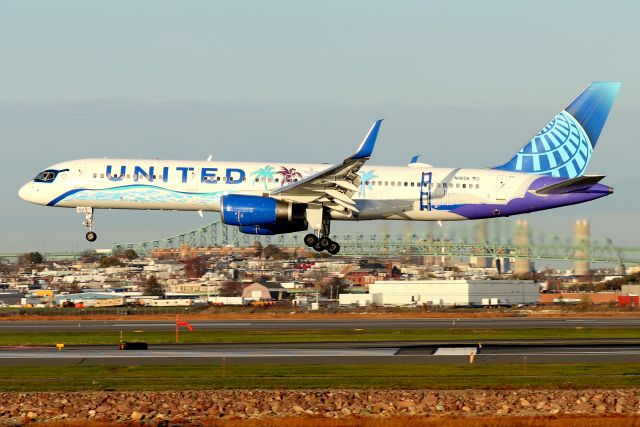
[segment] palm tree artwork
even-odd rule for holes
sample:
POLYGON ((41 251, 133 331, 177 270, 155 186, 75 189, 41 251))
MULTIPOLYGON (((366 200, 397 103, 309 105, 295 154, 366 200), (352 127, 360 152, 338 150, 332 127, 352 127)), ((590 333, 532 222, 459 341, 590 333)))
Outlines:
POLYGON ((378 177, 376 173, 375 175, 375 170, 369 170, 367 171, 361 171, 359 174, 361 179, 360 188, 363 197, 365 196, 366 190, 367 189, 371 189, 372 186, 371 181, 376 178, 378 177), (368 182, 368 184, 365 183, 368 182))
POLYGON ((294 179, 298 178, 302 178, 302 174, 297 171, 296 168, 292 167, 293 168, 287 168, 281 165, 281 169, 277 173, 283 177, 281 181, 281 186, 291 183, 294 179))
POLYGON ((250 175, 253 176, 263 182, 264 187, 265 191, 268 190, 267 184, 269 180, 274 178, 276 172, 274 167, 270 165, 265 165, 264 167, 257 170, 251 173, 250 175))

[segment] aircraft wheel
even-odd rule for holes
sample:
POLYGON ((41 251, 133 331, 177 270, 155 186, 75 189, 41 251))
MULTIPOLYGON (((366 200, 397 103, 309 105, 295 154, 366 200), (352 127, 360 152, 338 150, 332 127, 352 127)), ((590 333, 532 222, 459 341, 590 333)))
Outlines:
POLYGON ((322 248, 318 242, 317 244, 313 246, 313 249, 318 252, 322 252, 324 250, 323 246, 322 248))
POLYGON ((336 242, 332 241, 326 251, 332 255, 335 255, 339 253, 340 249, 340 245, 336 242))
POLYGON ((318 245, 324 249, 327 249, 330 245, 332 242, 332 241, 329 237, 325 236, 324 236, 320 238, 318 242, 318 245))
POLYGON ((306 246, 310 247, 314 247, 318 242, 318 237, 315 235, 310 233, 310 234, 305 235, 304 239, 303 240, 306 246))
POLYGON ((86 233, 86 240, 90 241, 88 242, 93 242, 97 239, 97 235, 95 232, 91 231, 90 231, 86 233))

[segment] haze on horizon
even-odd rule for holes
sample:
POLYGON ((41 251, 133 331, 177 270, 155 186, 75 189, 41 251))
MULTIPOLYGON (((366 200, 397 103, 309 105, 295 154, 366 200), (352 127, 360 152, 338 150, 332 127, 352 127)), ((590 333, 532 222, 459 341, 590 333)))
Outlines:
MULTIPOLYGON (((87 248, 81 216, 70 209, 55 209, 27 204, 16 197, 18 188, 46 166, 64 160, 87 157, 204 159, 210 154, 219 160, 337 162, 354 149, 374 119, 386 118, 371 164, 404 165, 414 154, 422 154, 423 161, 442 166, 479 167, 503 163, 589 83, 595 80, 622 81, 622 89, 596 148, 588 172, 606 174, 605 183, 615 188, 615 195, 591 203, 512 218, 528 219, 537 234, 544 229, 569 237, 575 218, 589 218, 594 238, 626 245, 638 245, 637 149, 638 132, 635 122, 640 110, 640 60, 633 53, 640 35, 636 21, 640 5, 631 1, 612 1, 606 7, 596 2, 459 2, 448 4, 421 2, 328 2, 315 6, 292 1, 225 3, 198 1, 183 3, 156 1, 94 3, 64 0, 59 2, 9 1, 1 4, 0 47, 4 63, 0 70, 0 139, 3 149, 0 192, 2 199, 0 252, 87 248)), ((218 214, 205 214, 117 211, 98 211, 95 217, 100 249, 122 241, 151 240, 192 229, 218 218, 218 214)), ((334 223, 334 231, 382 229, 381 223, 334 223)), ((390 223, 391 230, 403 231, 403 223, 390 223)), ((424 230, 426 223, 413 223, 413 231, 424 230)))

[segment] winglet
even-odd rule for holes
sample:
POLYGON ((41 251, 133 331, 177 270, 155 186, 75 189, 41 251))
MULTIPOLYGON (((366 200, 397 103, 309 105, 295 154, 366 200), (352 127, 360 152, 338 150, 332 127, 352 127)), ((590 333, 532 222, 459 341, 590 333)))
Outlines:
POLYGON ((357 152, 350 157, 352 159, 358 159, 367 158, 371 157, 375 144, 380 126, 383 119, 378 119, 372 126, 367 135, 362 142, 358 148, 357 152))
POLYGON ((421 156, 422 155, 416 155, 412 157, 409 163, 409 164, 413 164, 418 163, 418 161, 421 156))

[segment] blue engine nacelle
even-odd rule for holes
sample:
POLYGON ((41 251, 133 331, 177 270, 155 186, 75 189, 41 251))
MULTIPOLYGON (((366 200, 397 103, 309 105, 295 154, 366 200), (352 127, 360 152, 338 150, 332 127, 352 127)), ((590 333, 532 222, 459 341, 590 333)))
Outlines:
POLYGON ((272 235, 306 230, 308 226, 305 215, 307 205, 286 202, 267 197, 248 195, 237 195, 233 194, 223 196, 220 201, 222 223, 239 226, 241 231, 248 234, 257 234, 272 235))

